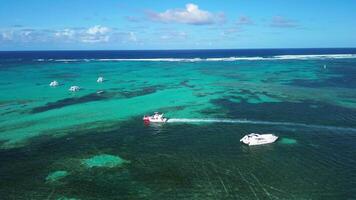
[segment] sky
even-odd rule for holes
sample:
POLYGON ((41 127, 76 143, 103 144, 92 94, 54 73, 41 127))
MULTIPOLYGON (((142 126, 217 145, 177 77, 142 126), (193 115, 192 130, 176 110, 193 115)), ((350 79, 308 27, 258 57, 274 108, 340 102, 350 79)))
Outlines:
POLYGON ((0 50, 121 50, 144 49, 235 49, 258 48, 317 48, 340 47, 356 47, 356 0, 270 0, 266 1, 260 0, 151 0, 28 0, 17 1, 13 0, 0 0, 0 50))

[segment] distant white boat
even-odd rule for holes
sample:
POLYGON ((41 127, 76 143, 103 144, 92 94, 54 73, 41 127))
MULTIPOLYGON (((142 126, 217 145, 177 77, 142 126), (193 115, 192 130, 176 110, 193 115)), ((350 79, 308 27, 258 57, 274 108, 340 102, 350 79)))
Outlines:
POLYGON ((267 144, 275 142, 278 138, 278 137, 272 134, 260 134, 253 133, 246 135, 239 141, 251 146, 252 145, 258 145, 267 144))
POLYGON ((54 80, 55 81, 52 81, 49 85, 49 86, 54 87, 58 86, 60 84, 58 82, 54 80))
POLYGON ((104 80, 104 78, 100 76, 101 77, 98 77, 97 81, 98 83, 102 83, 104 80))
POLYGON ((80 90, 80 87, 78 86, 71 86, 69 89, 69 91, 74 92, 76 92, 80 90))

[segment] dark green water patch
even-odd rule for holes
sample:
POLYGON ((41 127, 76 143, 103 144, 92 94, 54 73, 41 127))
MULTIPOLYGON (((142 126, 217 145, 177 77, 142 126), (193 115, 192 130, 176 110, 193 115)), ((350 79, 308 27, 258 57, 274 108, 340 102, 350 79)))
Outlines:
POLYGON ((350 88, 356 88, 356 81, 355 79, 356 73, 349 76, 350 75, 344 76, 346 75, 339 77, 333 77, 322 79, 317 80, 301 79, 294 79, 290 82, 286 84, 291 85, 306 87, 314 88, 331 87, 350 88))
MULTIPOLYGON (((238 102, 242 101, 246 101, 248 100, 244 97, 240 96, 228 95, 229 96, 225 96, 222 98, 227 99, 233 100, 238 102)), ((255 96, 255 99, 260 100, 258 96, 255 96)), ((252 98, 254 98, 253 96, 252 98)))
POLYGON ((320 199, 351 199, 355 196, 349 192, 353 188, 351 179, 356 155, 354 148, 356 137, 351 134, 337 134, 330 132, 319 133, 284 131, 263 125, 235 124, 165 124, 160 127, 147 126, 142 123, 141 118, 137 117, 122 123, 108 123, 110 129, 95 128, 83 131, 71 128, 62 130, 71 132, 68 137, 56 138, 39 138, 28 146, 9 150, 0 150, 0 194, 3 199, 56 199, 64 196, 81 199, 221 199, 301 199, 305 198, 320 199), (298 140, 298 145, 284 145, 278 143, 256 147, 250 147, 240 144, 239 140, 243 135, 252 131, 261 132, 266 131, 276 133, 281 137, 292 138, 298 140), (119 168, 87 168, 81 165, 80 160, 100 154, 116 155, 132 162, 119 168), (54 183, 49 183, 45 180, 49 173, 60 170, 70 174, 54 183))
POLYGON ((297 71, 293 70, 284 70, 282 71, 270 72, 267 76, 267 73, 265 77, 263 75, 261 82, 266 83, 276 83, 287 82, 289 76, 297 71))
POLYGON ((146 86, 137 90, 125 91, 120 91, 119 94, 123 96, 125 98, 130 98, 142 96, 155 93, 157 91, 164 88, 163 86, 146 86))
POLYGON ((131 98, 135 97, 142 96, 154 93, 157 91, 155 87, 145 87, 139 90, 131 91, 124 91, 119 93, 124 96, 126 98, 131 98))
POLYGON ((0 107, 3 107, 1 108, 11 106, 17 104, 16 101, 11 100, 8 100, 4 101, 0 101, 0 107))
POLYGON ((190 88, 194 88, 196 86, 188 84, 189 80, 185 80, 179 83, 181 84, 179 85, 190 88))
POLYGON ((0 128, 0 132, 9 132, 14 131, 18 129, 22 129, 27 127, 35 125, 39 123, 40 123, 40 122, 33 120, 29 121, 25 121, 21 123, 17 123, 14 125, 10 124, 10 125, 1 126, 0 128))
POLYGON ((239 104, 228 99, 216 99, 211 101, 214 104, 225 110, 229 118, 249 119, 270 121, 293 122, 312 124, 328 125, 337 126, 356 127, 356 110, 318 102, 306 101, 298 103, 292 102, 267 102, 255 104, 242 100, 239 104))
POLYGON ((324 74, 329 75, 326 77, 322 77, 324 78, 310 80, 308 79, 294 79, 290 82, 286 84, 307 87, 316 88, 329 87, 352 88, 356 88, 356 66, 354 62, 349 61, 345 60, 346 61, 334 61, 327 66, 327 68, 319 72, 322 76, 324 74))
POLYGON ((225 97, 224 99, 235 99, 242 102, 246 102, 250 99, 255 100, 259 103, 260 103, 267 100, 263 99, 261 99, 261 96, 263 96, 267 97, 269 101, 273 100, 274 101, 280 101, 278 100, 282 98, 264 91, 260 92, 258 92, 246 89, 240 89, 239 91, 235 91, 229 92, 231 95, 225 97))
POLYGON ((164 107, 160 109, 160 112, 164 113, 168 113, 172 111, 178 111, 186 109, 188 106, 173 106, 169 107, 164 107))
POLYGON ((62 108, 68 106, 85 103, 91 102, 98 101, 106 100, 114 97, 116 93, 104 92, 100 94, 95 93, 91 93, 80 97, 74 97, 62 99, 55 102, 50 102, 43 106, 39 106, 32 109, 31 112, 32 113, 37 113, 44 112, 50 110, 62 108))
POLYGON ((251 98, 255 99, 260 100, 259 96, 256 94, 259 94, 250 90, 242 89, 240 91, 241 94, 245 94, 246 95, 250 98, 251 98))

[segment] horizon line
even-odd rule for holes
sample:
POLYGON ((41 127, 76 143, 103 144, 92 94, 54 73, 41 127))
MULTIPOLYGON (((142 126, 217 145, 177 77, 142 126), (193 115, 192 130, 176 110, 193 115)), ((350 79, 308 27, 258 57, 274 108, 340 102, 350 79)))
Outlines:
POLYGON ((211 48, 203 49, 89 49, 85 50, 75 49, 61 49, 57 50, 53 49, 35 50, 0 50, 0 52, 32 52, 51 51, 186 51, 191 50, 195 51, 208 50, 269 50, 288 49, 315 49, 356 49, 356 47, 317 47, 297 48, 293 47, 291 48, 223 48, 209 49, 211 48))

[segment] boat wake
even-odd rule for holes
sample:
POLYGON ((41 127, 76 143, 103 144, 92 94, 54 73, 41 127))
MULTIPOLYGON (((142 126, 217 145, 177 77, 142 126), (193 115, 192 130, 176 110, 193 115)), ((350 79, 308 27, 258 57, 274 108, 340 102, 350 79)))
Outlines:
POLYGON ((285 126, 300 127, 304 128, 323 129, 341 131, 351 131, 356 132, 356 128, 346 127, 329 126, 325 125, 317 125, 300 123, 286 122, 266 121, 255 120, 239 119, 226 119, 206 118, 208 119, 194 118, 189 119, 187 118, 171 118, 166 122, 171 123, 226 123, 247 124, 255 124, 264 125, 285 126))

